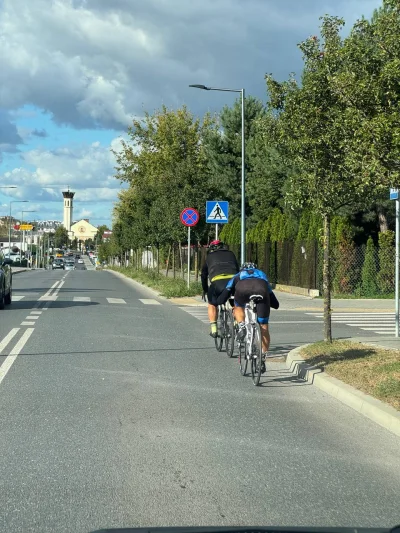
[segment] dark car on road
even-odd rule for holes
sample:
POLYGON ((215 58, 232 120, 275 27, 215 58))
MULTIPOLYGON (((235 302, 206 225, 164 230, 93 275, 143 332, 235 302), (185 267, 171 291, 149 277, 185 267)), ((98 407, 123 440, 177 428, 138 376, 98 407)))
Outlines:
POLYGON ((12 298, 12 272, 11 268, 12 260, 9 258, 5 258, 2 252, 0 252, 0 309, 4 309, 5 305, 11 304, 12 298))
POLYGON ((56 258, 52 264, 52 269, 65 269, 64 259, 56 258))

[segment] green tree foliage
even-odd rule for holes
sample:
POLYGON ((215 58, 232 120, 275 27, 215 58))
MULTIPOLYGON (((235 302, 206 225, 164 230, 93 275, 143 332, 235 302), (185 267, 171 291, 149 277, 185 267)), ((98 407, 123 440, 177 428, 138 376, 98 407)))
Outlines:
POLYGON ((213 122, 207 115, 202 122, 193 117, 186 107, 173 111, 164 107, 152 115, 147 113, 142 121, 134 119, 132 127, 128 131, 129 141, 123 143, 122 151, 115 154, 117 161, 117 178, 129 185, 128 189, 121 191, 114 213, 114 222, 113 229, 118 246, 125 249, 152 244, 163 244, 186 239, 186 229, 180 222, 179 215, 183 208, 190 206, 199 209, 201 216, 201 223, 193 229, 193 238, 197 240, 205 237, 209 229, 205 224, 205 203, 212 195, 213 189, 209 185, 207 170, 207 163, 203 141, 206 133, 212 128, 213 122))
POLYGON ((64 226, 60 225, 56 230, 54 234, 54 244, 56 248, 60 248, 68 244, 69 239, 67 230, 64 226))
POLYGON ((372 238, 370 237, 367 242, 364 263, 362 268, 361 277, 361 290, 363 296, 372 297, 376 295, 378 291, 377 280, 377 272, 378 274, 377 264, 376 249, 372 238))
MULTIPOLYGON (((218 127, 209 131, 205 138, 205 145, 211 182, 218 196, 230 201, 230 217, 235 218, 240 216, 242 151, 241 142, 242 131, 241 102, 239 98, 232 107, 225 106, 220 113, 218 127)), ((266 167, 265 155, 268 149, 262 139, 256 137, 257 122, 265 113, 265 108, 261 101, 249 96, 245 102, 245 129, 246 151, 246 174, 248 186, 248 193, 247 202, 255 203, 253 182, 254 178, 258 183, 262 182, 266 167)), ((272 189, 271 194, 280 195, 272 189)), ((274 158, 272 152, 269 157, 274 158)), ((248 204, 246 208, 249 215, 248 204)))
POLYGON ((395 233, 390 230, 379 234, 379 270, 377 278, 378 287, 384 294, 394 292, 395 256, 395 233))
POLYGON ((301 87, 292 76, 287 82, 279 83, 267 75, 267 83, 272 111, 279 117, 276 134, 278 149, 292 159, 298 171, 287 180, 286 200, 293 208, 302 209, 309 206, 324 219, 324 306, 325 340, 332 341, 331 320, 330 220, 344 206, 356 208, 375 196, 378 191, 388 187, 391 180, 387 173, 374 173, 372 169, 374 160, 368 165, 362 152, 354 147, 351 128, 355 125, 348 102, 341 96, 337 81, 351 65, 351 46, 343 42, 340 33, 344 21, 337 17, 325 16, 321 28, 321 39, 315 36, 308 39, 299 45, 303 53, 304 67, 301 87))

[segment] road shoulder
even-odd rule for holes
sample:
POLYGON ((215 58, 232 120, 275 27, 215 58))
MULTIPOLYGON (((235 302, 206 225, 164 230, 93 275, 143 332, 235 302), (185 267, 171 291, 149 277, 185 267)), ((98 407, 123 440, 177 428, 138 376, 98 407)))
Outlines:
POLYGON ((314 385, 321 390, 337 399, 346 405, 398 436, 400 436, 400 413, 392 407, 384 403, 329 375, 319 368, 309 365, 300 354, 301 351, 304 347, 304 345, 290 351, 286 360, 286 365, 293 374, 309 383, 314 385))

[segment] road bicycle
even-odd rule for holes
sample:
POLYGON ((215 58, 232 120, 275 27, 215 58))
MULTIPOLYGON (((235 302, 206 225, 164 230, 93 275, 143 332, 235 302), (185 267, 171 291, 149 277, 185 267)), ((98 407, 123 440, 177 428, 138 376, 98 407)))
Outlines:
POLYGON ((234 352, 235 334, 235 327, 232 309, 231 304, 228 308, 226 304, 222 304, 218 306, 217 333, 217 337, 215 337, 215 346, 218 352, 221 352, 225 342, 225 347, 228 357, 232 357, 234 352))
POLYGON ((239 343, 239 363, 240 371, 243 376, 246 375, 247 369, 247 365, 250 364, 252 379, 255 386, 259 385, 261 375, 263 359, 261 330, 260 325, 257 320, 256 304, 264 298, 259 295, 252 295, 245 307, 245 314, 246 336, 244 340, 239 343))

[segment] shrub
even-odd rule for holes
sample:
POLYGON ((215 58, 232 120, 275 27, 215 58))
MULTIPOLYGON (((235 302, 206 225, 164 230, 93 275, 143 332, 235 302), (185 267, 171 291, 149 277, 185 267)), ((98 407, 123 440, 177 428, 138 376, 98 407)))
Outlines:
POLYGON ((374 243, 370 236, 367 243, 364 261, 361 274, 361 290, 363 296, 375 296, 378 291, 377 280, 377 262, 376 251, 374 243))

